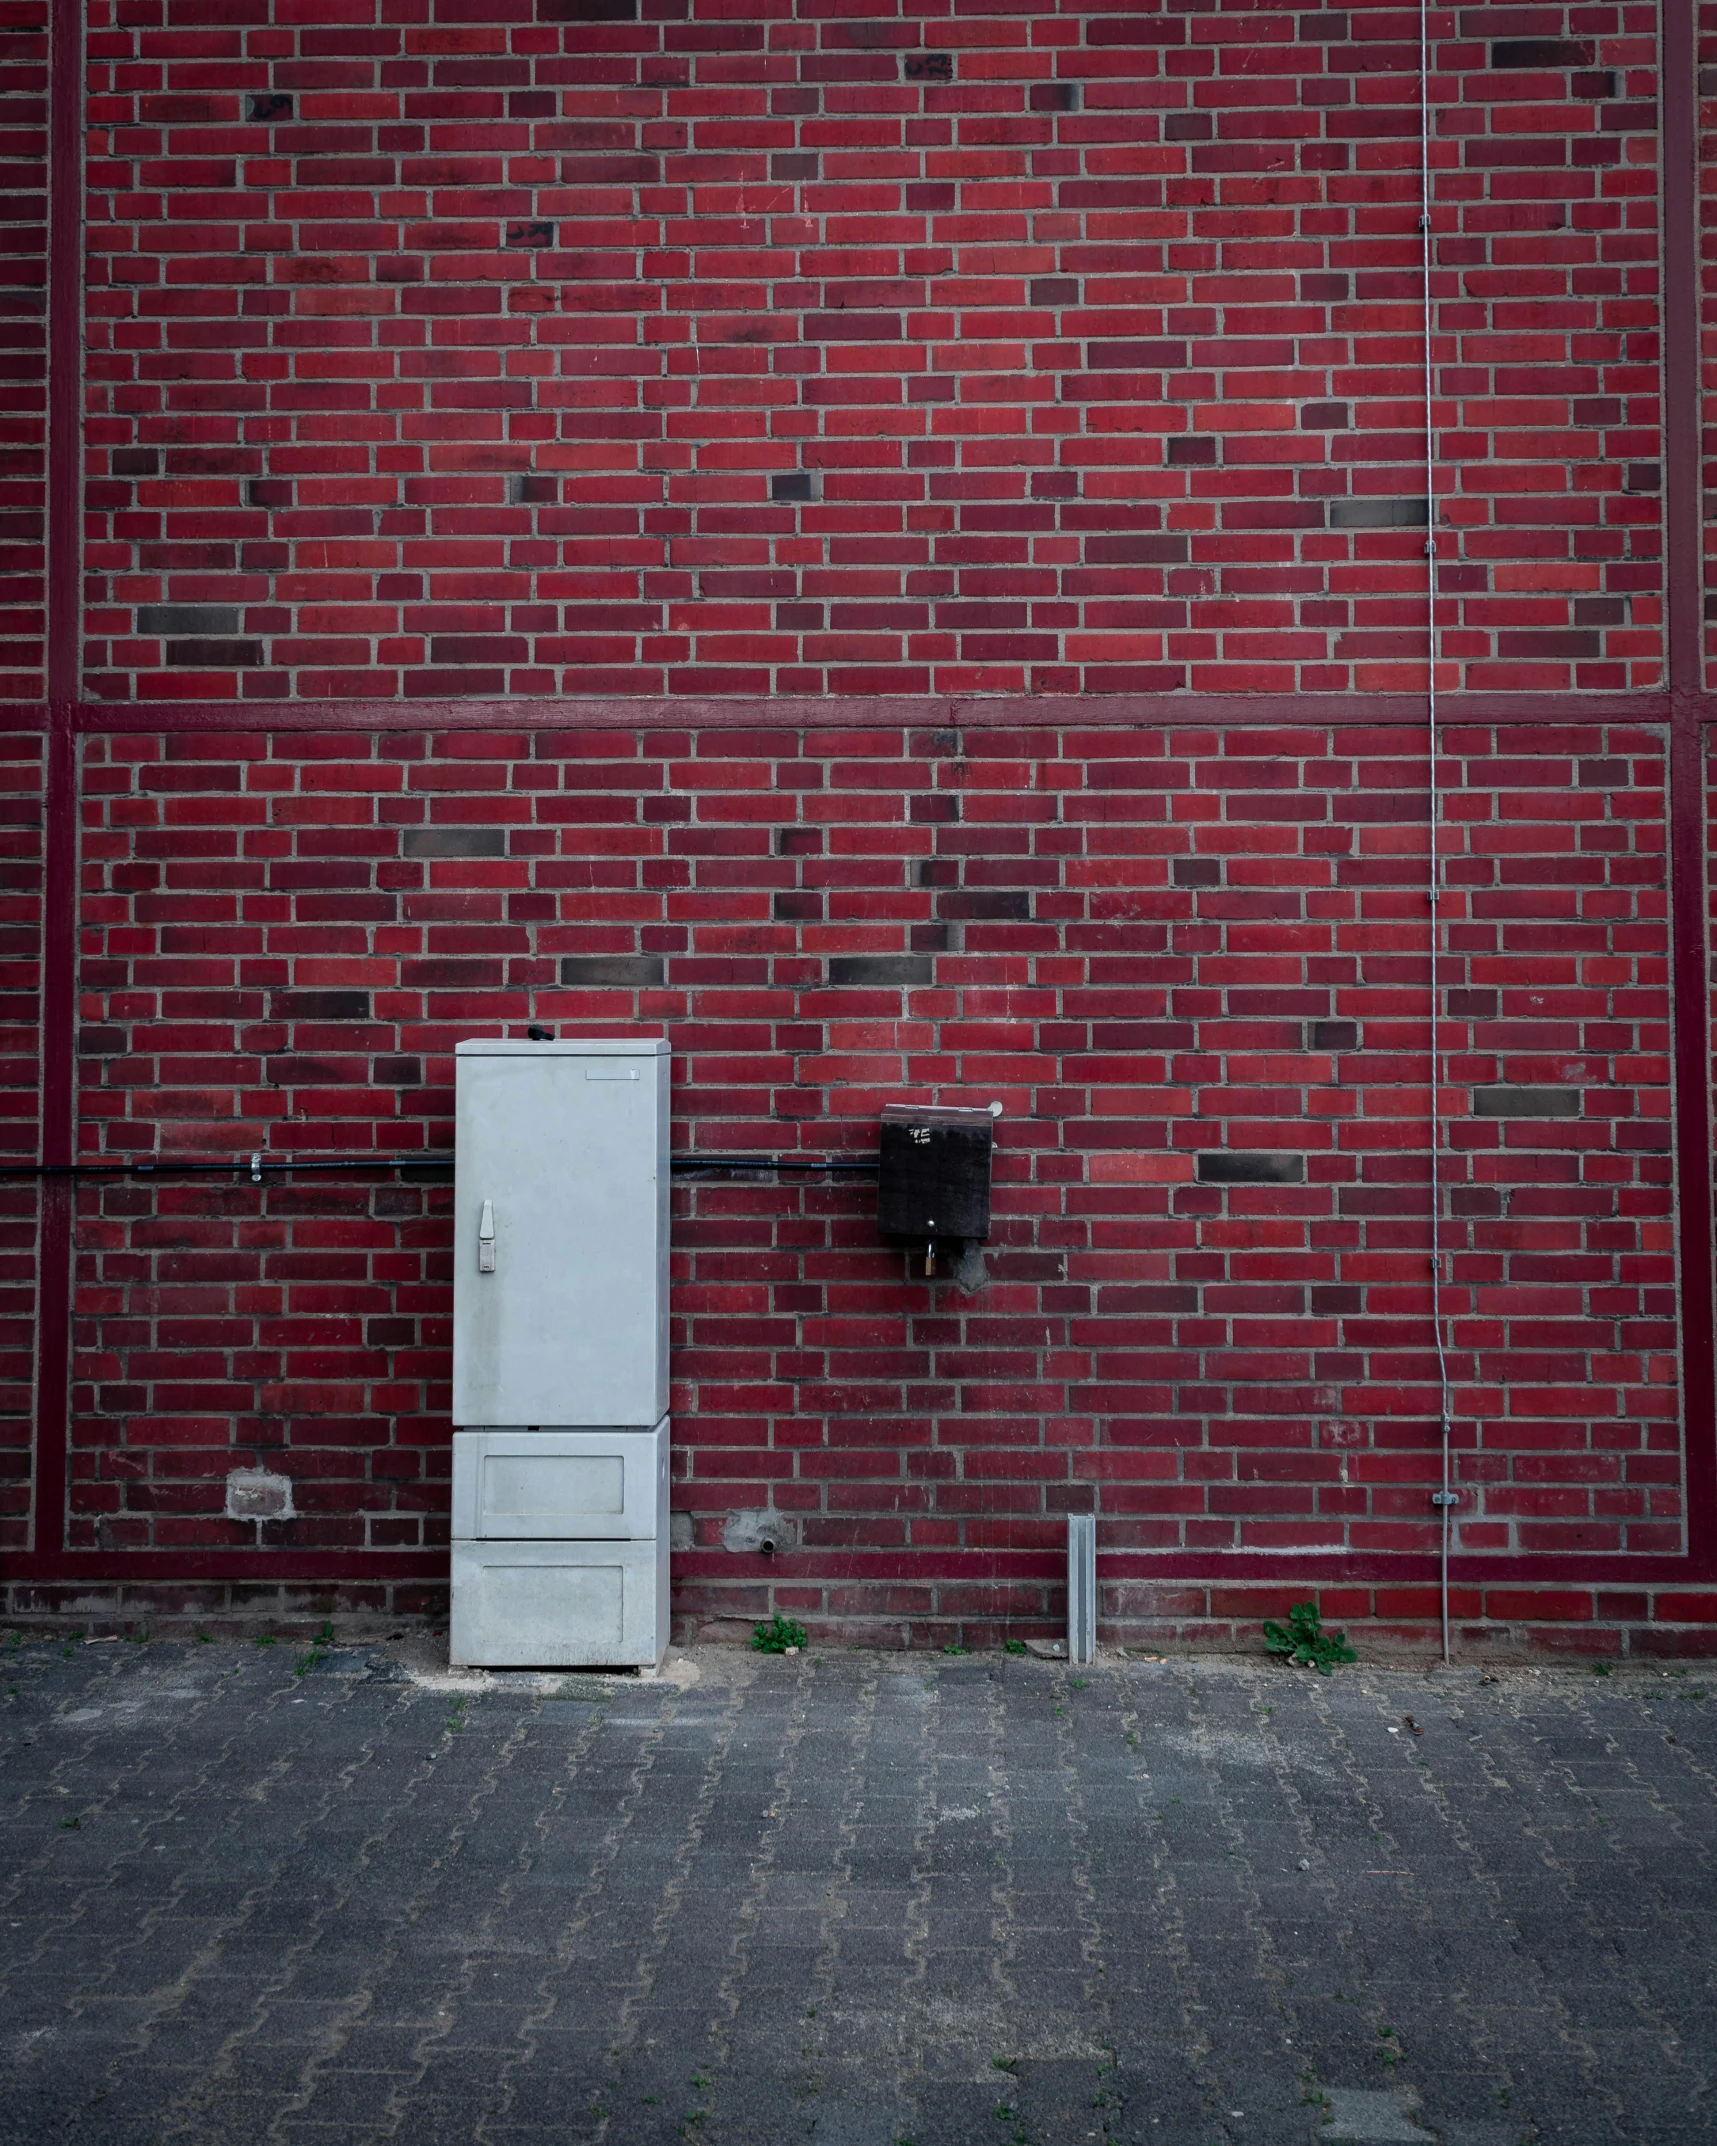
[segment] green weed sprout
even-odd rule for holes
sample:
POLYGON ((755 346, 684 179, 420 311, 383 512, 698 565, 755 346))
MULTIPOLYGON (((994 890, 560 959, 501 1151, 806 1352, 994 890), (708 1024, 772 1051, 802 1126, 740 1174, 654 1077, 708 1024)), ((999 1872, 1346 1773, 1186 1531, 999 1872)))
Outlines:
POLYGON ((755 1651, 779 1655, 804 1649, 808 1643, 808 1634, 803 1626, 777 1611, 768 1622, 759 1622, 754 1628, 750 1645, 755 1651))
POLYGON ((1299 1666, 1309 1666, 1327 1677, 1335 1664, 1356 1662, 1356 1652, 1347 1642, 1346 1631, 1324 1632, 1318 1607, 1312 1600, 1291 1605, 1286 1626, 1269 1619, 1263 1627, 1266 1648, 1270 1654, 1299 1666))

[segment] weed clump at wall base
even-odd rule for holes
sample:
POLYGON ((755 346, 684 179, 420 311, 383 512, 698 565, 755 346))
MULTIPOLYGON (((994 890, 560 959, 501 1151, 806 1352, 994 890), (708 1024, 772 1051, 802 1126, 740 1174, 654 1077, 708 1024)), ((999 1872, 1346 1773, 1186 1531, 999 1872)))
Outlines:
POLYGON ((1356 1652, 1348 1643, 1345 1631, 1327 1632, 1322 1628, 1320 1612, 1313 1601, 1291 1604, 1286 1625, 1268 1619, 1263 1627, 1267 1652, 1296 1666, 1308 1666, 1327 1676, 1336 1662, 1349 1663, 1357 1660, 1356 1652))
POLYGON ((808 1644, 808 1634, 802 1625, 776 1612, 770 1621, 758 1623, 753 1630, 751 1645, 754 1650, 774 1654, 796 1653, 808 1644))

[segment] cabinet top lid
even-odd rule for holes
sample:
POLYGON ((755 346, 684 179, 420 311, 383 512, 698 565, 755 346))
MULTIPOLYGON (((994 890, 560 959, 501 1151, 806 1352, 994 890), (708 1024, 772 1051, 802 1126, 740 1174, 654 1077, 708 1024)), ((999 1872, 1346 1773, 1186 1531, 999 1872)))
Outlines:
POLYGON ((473 1038, 459 1042, 454 1049, 457 1057, 486 1055, 503 1056, 629 1057, 667 1058, 671 1055, 671 1044, 663 1038, 559 1038, 551 1040, 497 1038, 473 1038))

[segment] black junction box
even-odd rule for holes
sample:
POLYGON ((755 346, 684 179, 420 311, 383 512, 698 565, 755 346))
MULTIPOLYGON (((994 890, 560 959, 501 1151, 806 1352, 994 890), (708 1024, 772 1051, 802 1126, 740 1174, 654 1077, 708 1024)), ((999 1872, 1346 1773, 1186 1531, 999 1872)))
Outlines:
POLYGON ((990 1223, 990 1190, 994 1119, 987 1109, 890 1104, 883 1109, 881 1122, 878 1221, 881 1234, 933 1245, 943 1241, 975 1242, 988 1238, 990 1223))

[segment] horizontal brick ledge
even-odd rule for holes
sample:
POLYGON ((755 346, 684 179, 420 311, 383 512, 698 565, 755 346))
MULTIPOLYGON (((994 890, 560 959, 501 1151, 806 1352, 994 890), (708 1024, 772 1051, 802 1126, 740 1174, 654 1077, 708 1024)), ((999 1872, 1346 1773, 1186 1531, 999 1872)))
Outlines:
MULTIPOLYGON (((239 700, 79 701, 70 710, 71 727, 81 735, 189 731, 218 732, 605 728, 650 730, 755 725, 827 728, 897 726, 915 728, 1235 727, 1423 725, 1427 706, 1422 694, 1211 694, 1187 693, 1136 695, 832 696, 541 697, 259 703, 239 700)), ((1443 732, 1470 724, 1559 725, 1574 721, 1669 722, 1672 705, 1668 692, 1441 694, 1438 717, 1443 732)), ((47 701, 0 702, 0 731, 42 731, 50 725, 47 701)), ((1685 702, 1700 723, 1717 724, 1717 692, 1689 694, 1685 702)))

